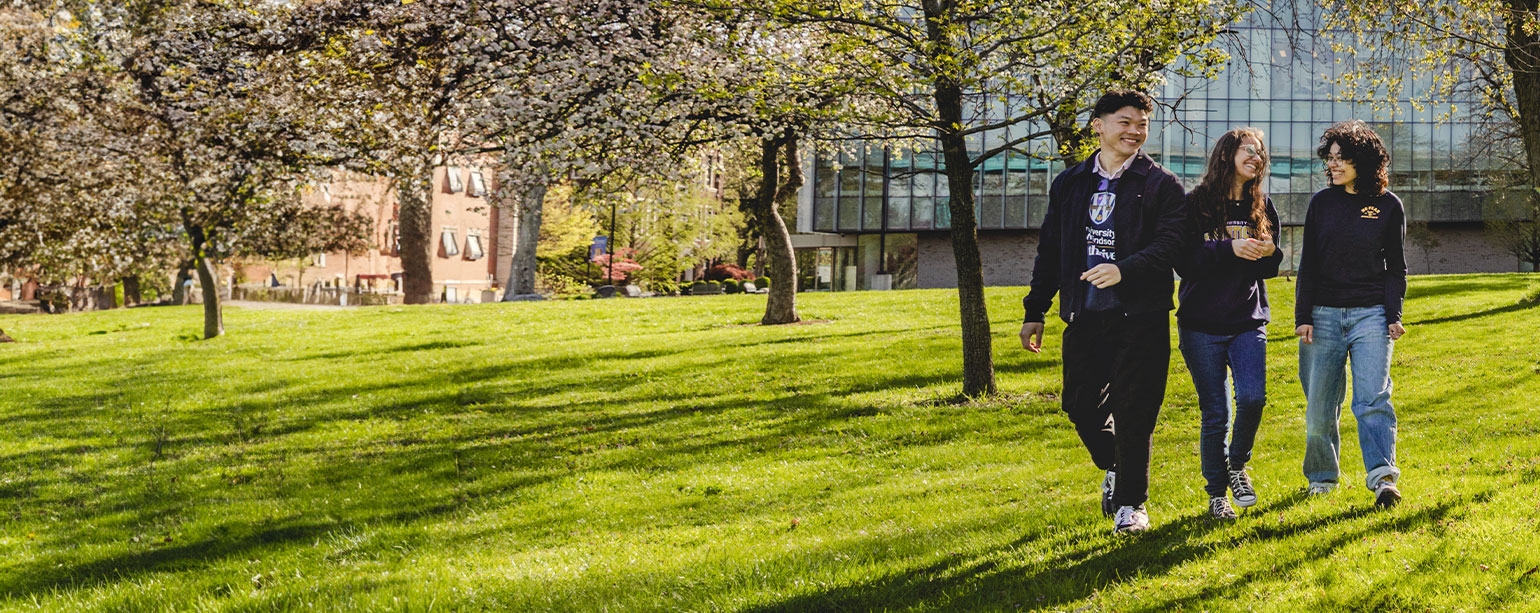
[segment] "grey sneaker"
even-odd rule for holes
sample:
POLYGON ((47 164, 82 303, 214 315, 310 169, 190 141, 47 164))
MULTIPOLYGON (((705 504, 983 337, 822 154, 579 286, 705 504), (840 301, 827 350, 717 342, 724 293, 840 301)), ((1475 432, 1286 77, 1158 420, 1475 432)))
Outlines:
POLYGON ((1228 472, 1230 488, 1235 498, 1235 505, 1243 508, 1253 506, 1257 501, 1257 496, 1245 468, 1243 468, 1239 470, 1232 470, 1228 472))
POLYGON ((1142 532, 1149 528, 1149 518, 1144 505, 1136 506, 1119 506, 1114 515, 1114 534, 1126 534, 1142 532))
POLYGON ((1217 496, 1210 499, 1208 508, 1210 517, 1217 520, 1233 520, 1237 519, 1237 513, 1231 506, 1227 497, 1223 496, 1217 496))
POLYGON ((1108 470, 1101 486, 1101 509, 1104 517, 1111 517, 1117 509, 1113 502, 1113 498, 1115 487, 1116 473, 1112 470, 1108 470))
POLYGON ((1306 490, 1306 494, 1310 496, 1317 496, 1331 493, 1335 489, 1337 484, 1332 482, 1311 482, 1306 490))
POLYGON ((1382 508, 1390 508, 1396 506, 1400 501, 1402 497, 1398 489, 1394 483, 1388 479, 1383 479, 1376 484, 1375 490, 1375 506, 1382 508))

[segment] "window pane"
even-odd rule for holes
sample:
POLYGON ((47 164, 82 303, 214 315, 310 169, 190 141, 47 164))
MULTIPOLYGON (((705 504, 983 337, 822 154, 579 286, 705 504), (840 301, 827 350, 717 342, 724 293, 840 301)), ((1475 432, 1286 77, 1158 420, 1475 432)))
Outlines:
POLYGON ((909 216, 911 201, 909 198, 891 198, 888 204, 888 222, 887 226, 889 230, 901 230, 908 229, 909 225, 909 216))
POLYGON ((813 225, 815 231, 832 232, 834 229, 834 219, 835 203, 833 198, 816 198, 814 202, 814 221, 813 225))
POLYGON ((1000 228, 1003 222, 1003 205, 1004 175, 999 169, 983 173, 981 193, 977 203, 979 223, 984 228, 1000 228))
POLYGON ((827 160, 820 158, 818 161, 819 165, 816 170, 814 178, 815 186, 815 196, 826 198, 833 196, 839 183, 838 174, 831 166, 827 164, 827 160))
POLYGON ((882 221, 884 186, 884 178, 881 155, 881 151, 873 151, 869 158, 868 162, 875 165, 864 168, 863 179, 865 184, 864 189, 862 213, 862 229, 869 230, 880 230, 882 221))

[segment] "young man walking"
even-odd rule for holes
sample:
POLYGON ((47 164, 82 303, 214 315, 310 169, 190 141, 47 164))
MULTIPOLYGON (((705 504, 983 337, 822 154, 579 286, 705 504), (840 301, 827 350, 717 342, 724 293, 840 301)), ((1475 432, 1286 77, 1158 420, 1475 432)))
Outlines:
POLYGON ((1148 529, 1147 502, 1152 435, 1165 392, 1170 356, 1170 312, 1173 308, 1173 265, 1182 252, 1186 219, 1183 190, 1177 178, 1140 150, 1147 138, 1153 101, 1143 93, 1113 90, 1100 98, 1093 109, 1092 127, 1099 137, 1100 149, 1089 158, 1063 171, 1052 184, 1029 292, 1024 299, 1025 319, 1020 334, 1024 349, 1038 354, 1043 346, 1044 318, 1055 294, 1061 295, 1060 318, 1068 324, 1063 335, 1063 407, 1097 467, 1107 472, 1102 484, 1102 513, 1113 516, 1115 533, 1139 532, 1148 529))

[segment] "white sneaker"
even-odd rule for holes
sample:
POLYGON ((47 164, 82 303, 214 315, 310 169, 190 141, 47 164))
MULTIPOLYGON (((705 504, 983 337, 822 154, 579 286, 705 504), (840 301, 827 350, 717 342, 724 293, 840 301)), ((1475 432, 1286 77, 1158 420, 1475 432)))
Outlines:
POLYGON ((1244 469, 1228 471, 1230 488, 1234 496, 1236 506, 1244 508, 1255 505, 1257 501, 1257 495, 1247 473, 1244 469))
POLYGON ((1117 509, 1114 515, 1114 534, 1125 534, 1142 532, 1149 529, 1149 518, 1144 505, 1136 506, 1122 506, 1117 509))
POLYGON ((1317 496, 1331 493, 1336 487, 1336 483, 1328 482, 1311 482, 1306 490, 1306 494, 1310 496, 1317 496))

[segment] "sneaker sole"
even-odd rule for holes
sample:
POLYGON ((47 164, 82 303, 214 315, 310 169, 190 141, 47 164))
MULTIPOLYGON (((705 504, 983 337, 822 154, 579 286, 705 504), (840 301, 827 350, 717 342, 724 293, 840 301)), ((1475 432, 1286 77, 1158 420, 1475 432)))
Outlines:
POLYGON ((1235 498, 1234 501, 1235 506, 1245 508, 1255 505, 1258 501, 1257 497, 1254 496, 1249 498, 1235 498))
POLYGON ((1375 501, 1375 505, 1380 508, 1391 508, 1396 506, 1401 500, 1401 495, 1397 490, 1391 489, 1385 489, 1378 493, 1375 501))

